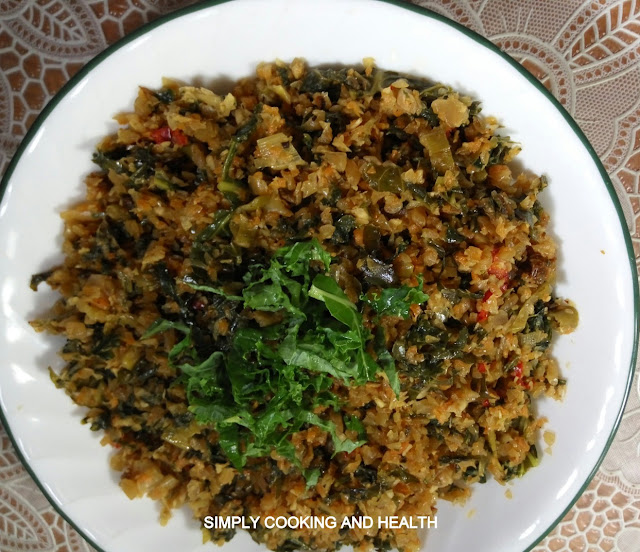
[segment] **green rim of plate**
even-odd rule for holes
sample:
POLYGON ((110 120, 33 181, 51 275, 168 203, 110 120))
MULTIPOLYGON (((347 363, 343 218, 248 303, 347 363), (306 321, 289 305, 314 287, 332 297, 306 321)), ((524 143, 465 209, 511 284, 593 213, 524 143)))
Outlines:
MULTIPOLYGON (((570 510, 586 489, 596 474, 610 447, 621 422, 632 384, 638 352, 640 297, 638 285, 638 276, 633 246, 621 205, 609 176, 593 147, 577 123, 554 96, 528 71, 515 60, 486 38, 472 30, 435 12, 402 0, 371 0, 389 4, 441 22, 469 37, 482 46, 492 51, 506 61, 523 76, 554 105, 587 150, 596 165, 616 210, 623 231, 632 279, 634 302, 634 339, 628 377, 621 405, 611 432, 599 459, 584 483, 565 509, 554 521, 524 552, 529 552, 549 534, 570 510)), ((88 62, 61 88, 40 113, 26 134, 8 166, 0 182, 0 202, 3 197, 12 175, 24 152, 46 119, 64 97, 86 76, 105 59, 134 40, 172 20, 208 8, 227 3, 233 0, 206 0, 163 16, 137 29, 107 48, 88 62)), ((69 518, 34 473, 19 447, 3 411, 0 407, 0 418, 21 462, 44 495, 61 517, 67 521, 88 543, 100 552, 107 552, 101 547, 69 518)))

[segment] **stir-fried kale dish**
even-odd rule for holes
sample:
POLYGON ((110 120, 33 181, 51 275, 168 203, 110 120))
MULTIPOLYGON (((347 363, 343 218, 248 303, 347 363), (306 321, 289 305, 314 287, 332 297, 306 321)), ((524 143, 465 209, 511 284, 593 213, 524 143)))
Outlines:
MULTIPOLYGON (((490 475, 501 483, 520 476, 540 461, 536 443, 545 420, 535 414, 536 396, 562 397, 565 383, 549 350, 555 332, 567 333, 577 325, 577 310, 553 294, 557 248, 546 229, 549 217, 537 199, 547 179, 517 170, 510 164, 521 148, 498 132, 497 120, 481 114, 480 104, 444 85, 379 69, 367 58, 363 68, 315 69, 298 60, 259 64, 256 77, 240 80, 228 95, 167 80, 161 90, 140 89, 133 111, 116 116, 121 128, 100 143, 93 159, 99 168, 86 178, 86 199, 64 213, 64 264, 32 279, 34 290, 44 280, 62 296, 47 315, 31 323, 39 331, 65 336, 62 371, 50 371, 53 382, 86 410, 85 422, 114 448, 111 466, 121 472, 121 486, 130 499, 146 495, 161 502, 163 523, 173 509, 188 505, 198 520, 208 516, 389 516, 411 517, 434 515, 438 498, 461 502, 490 475)), ((406 527, 269 529, 259 522, 250 535, 274 550, 334 550, 345 544, 360 550, 419 549, 418 531, 406 527)), ((234 536, 234 529, 204 529, 205 538, 221 544, 234 536)))

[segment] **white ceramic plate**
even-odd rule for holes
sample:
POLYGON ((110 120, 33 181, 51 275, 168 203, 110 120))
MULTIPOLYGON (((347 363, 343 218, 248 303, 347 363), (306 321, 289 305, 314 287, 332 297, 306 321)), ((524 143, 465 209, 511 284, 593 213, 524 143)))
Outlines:
MULTIPOLYGON (((117 485, 117 477, 108 467, 108 451, 99 445, 99 437, 80 424, 81 412, 48 379, 47 366, 61 367, 56 354, 61 342, 35 334, 26 322, 54 302, 53 293, 29 291, 29 277, 59 261, 62 225, 58 213, 83 195, 83 177, 93 168, 90 159, 97 140, 116 128, 111 116, 132 106, 138 85, 159 88, 162 75, 191 81, 236 79, 253 73, 258 61, 305 57, 310 64, 359 64, 364 56, 374 56, 379 67, 426 76, 445 82, 483 101, 484 113, 497 114, 511 136, 525 146, 520 159, 529 170, 549 175, 551 185, 544 197, 561 250, 558 294, 576 301, 582 323, 574 334, 557 340, 554 351, 570 384, 564 403, 542 402, 539 408, 558 438, 551 455, 545 455, 539 467, 511 485, 512 502, 505 498, 505 489, 492 482, 475 488, 472 500, 463 508, 442 504, 436 529, 426 539, 427 551, 523 552, 543 537, 577 498, 599 465, 617 427, 631 380, 634 361, 638 296, 630 242, 611 183, 583 134, 549 94, 520 67, 481 38, 433 14, 407 6, 371 0, 238 0, 228 3, 204 3, 142 29, 99 56, 79 73, 45 110, 25 139, 3 182, 4 195, 0 209, 0 234, 5 244, 0 263, 0 350, 4 351, 0 379, 0 401, 6 424, 26 465, 53 503, 96 547, 109 552, 154 552, 216 550, 210 545, 202 546, 198 522, 178 512, 166 528, 159 527, 157 506, 150 500, 129 501, 117 485)), ((262 550, 244 533, 225 546, 226 551, 262 550)))

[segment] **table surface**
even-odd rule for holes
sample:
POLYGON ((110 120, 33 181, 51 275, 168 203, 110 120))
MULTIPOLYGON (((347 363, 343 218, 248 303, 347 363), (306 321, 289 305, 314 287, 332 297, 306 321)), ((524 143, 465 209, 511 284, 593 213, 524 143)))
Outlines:
MULTIPOLYGON (((610 175, 623 208, 632 237, 636 261, 640 262, 640 0, 414 0, 415 4, 427 7, 484 35, 530 70, 562 103, 586 133, 610 175)), ((190 4, 194 0, 0 0, 0 174, 4 171, 15 149, 44 105, 77 70, 107 46, 148 21, 190 4)), ((640 552, 640 387, 637 374, 619 432, 597 475, 571 511, 535 551, 572 552, 599 551, 640 552)), ((0 424, 0 552, 85 552, 94 550, 53 509, 20 463, 4 430, 0 424)))

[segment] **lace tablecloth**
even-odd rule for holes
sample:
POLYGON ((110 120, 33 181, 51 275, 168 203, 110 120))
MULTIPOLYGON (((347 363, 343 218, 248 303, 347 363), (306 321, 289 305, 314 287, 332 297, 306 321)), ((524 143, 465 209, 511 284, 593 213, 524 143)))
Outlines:
MULTIPOLYGON (((459 22, 485 36, 523 64, 553 92, 586 133, 611 176, 632 234, 636 261, 640 260, 640 0, 413 0, 417 3, 459 22)), ((0 173, 4 169, 24 134, 49 99, 85 62, 124 35, 160 15, 195 2, 191 0, 0 0, 0 173)), ((640 552, 640 387, 636 378, 619 432, 597 476, 575 506, 535 551, 595 551, 640 552)), ((93 549, 54 511, 20 463, 5 432, 0 425, 0 552, 85 552, 93 549)))

